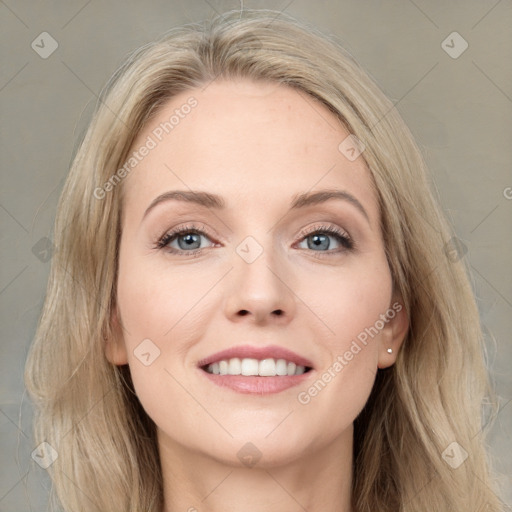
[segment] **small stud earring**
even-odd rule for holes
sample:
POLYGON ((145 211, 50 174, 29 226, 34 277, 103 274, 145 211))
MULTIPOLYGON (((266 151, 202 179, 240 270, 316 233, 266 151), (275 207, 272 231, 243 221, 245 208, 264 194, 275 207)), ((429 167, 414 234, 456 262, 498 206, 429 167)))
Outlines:
POLYGON ((392 348, 388 348, 387 351, 389 354, 392 354, 393 352, 392 348))

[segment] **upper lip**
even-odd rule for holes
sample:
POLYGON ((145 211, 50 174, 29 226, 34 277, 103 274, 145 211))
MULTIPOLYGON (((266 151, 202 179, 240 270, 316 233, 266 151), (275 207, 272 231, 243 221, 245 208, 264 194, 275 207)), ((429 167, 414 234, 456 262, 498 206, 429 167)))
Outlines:
POLYGON ((263 347, 257 347, 249 345, 240 345, 213 354, 199 361, 197 366, 203 367, 221 360, 228 360, 232 358, 252 358, 260 360, 272 358, 275 359, 284 359, 289 362, 306 367, 312 368, 313 364, 307 359, 286 348, 275 345, 271 345, 263 347))

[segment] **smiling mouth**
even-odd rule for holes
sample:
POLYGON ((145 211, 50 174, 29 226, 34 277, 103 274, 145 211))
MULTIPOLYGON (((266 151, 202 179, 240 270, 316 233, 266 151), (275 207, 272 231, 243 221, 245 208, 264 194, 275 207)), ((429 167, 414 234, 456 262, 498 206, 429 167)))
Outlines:
POLYGON ((218 375, 237 376, 274 377, 287 377, 299 375, 311 371, 311 368, 307 366, 297 365, 293 362, 282 359, 267 358, 263 359, 247 358, 238 358, 225 359, 202 366, 201 369, 210 374, 218 375))

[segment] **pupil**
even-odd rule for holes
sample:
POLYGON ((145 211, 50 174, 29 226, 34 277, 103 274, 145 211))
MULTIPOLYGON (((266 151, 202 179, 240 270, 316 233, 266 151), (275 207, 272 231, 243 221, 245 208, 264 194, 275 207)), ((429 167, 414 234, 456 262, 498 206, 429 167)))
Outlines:
MULTIPOLYGON (((183 237, 178 238, 178 243, 181 249, 182 248, 189 248, 195 243, 200 245, 199 235, 195 234, 189 234, 185 235, 181 236, 183 237), (184 240, 184 244, 181 243, 182 240, 184 240)), ((193 248, 198 248, 198 246, 196 247, 192 247, 193 248)))
POLYGON ((311 244, 310 244, 309 248, 319 248, 328 249, 329 247, 329 239, 326 235, 320 234, 321 235, 317 234, 312 236, 313 243, 311 244))

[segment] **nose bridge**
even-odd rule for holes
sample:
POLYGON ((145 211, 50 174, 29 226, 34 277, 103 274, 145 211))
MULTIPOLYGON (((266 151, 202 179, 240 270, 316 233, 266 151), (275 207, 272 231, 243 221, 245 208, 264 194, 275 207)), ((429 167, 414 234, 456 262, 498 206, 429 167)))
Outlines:
POLYGON ((233 257, 233 271, 231 275, 232 286, 226 305, 227 309, 226 314, 232 318, 249 315, 257 321, 261 322, 278 316, 285 321, 289 320, 293 315, 295 311, 294 295, 286 282, 289 278, 282 260, 284 256, 276 245, 271 233, 264 233, 254 236, 250 235, 246 237, 236 246, 233 257))

